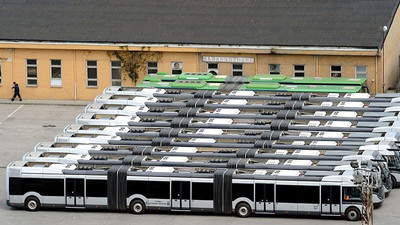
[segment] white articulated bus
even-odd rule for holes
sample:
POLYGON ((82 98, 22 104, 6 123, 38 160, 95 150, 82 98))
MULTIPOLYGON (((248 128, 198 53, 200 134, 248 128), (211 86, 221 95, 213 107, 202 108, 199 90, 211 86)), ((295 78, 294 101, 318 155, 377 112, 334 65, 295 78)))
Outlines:
POLYGON ((7 205, 14 207, 22 207, 30 211, 36 211, 45 207, 106 209, 116 211, 124 211, 128 210, 135 214, 141 214, 148 210, 211 212, 222 214, 235 214, 241 217, 247 217, 254 213, 304 215, 328 215, 343 216, 352 221, 360 219, 361 205, 361 191, 353 181, 354 177, 352 172, 345 172, 341 175, 325 176, 308 176, 295 171, 278 170, 271 173, 264 170, 253 170, 153 167, 115 166, 100 168, 83 167, 79 169, 76 165, 33 163, 22 161, 11 162, 7 167, 7 205))

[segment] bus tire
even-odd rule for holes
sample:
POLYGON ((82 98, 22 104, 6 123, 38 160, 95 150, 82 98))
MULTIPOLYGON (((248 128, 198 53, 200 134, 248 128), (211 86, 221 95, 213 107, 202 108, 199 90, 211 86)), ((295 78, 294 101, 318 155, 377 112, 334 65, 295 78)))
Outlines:
POLYGON ((242 217, 243 218, 249 217, 251 214, 251 209, 249 205, 247 203, 243 202, 241 203, 239 203, 236 207, 235 212, 238 217, 242 217))
POLYGON ((397 182, 396 178, 392 175, 391 174, 392 188, 396 188, 397 186, 397 182))
POLYGON ((361 216, 360 210, 358 208, 354 207, 350 207, 346 209, 345 214, 345 218, 350 221, 356 221, 360 220, 361 216))
POLYGON ((29 196, 31 197, 26 198, 25 203, 24 205, 26 210, 29 211, 36 211, 40 210, 40 203, 39 199, 33 196, 29 196))
POLYGON ((143 201, 139 199, 135 199, 137 200, 133 200, 130 205, 130 212, 134 214, 143 214, 145 211, 146 210, 145 205, 143 201))

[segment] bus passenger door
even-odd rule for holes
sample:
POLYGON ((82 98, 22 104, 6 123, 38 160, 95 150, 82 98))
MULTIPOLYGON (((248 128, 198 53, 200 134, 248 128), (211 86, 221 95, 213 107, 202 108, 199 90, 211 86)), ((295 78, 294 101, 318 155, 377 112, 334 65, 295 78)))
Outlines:
POLYGON ((75 179, 67 178, 66 181, 66 206, 73 207, 82 207, 85 205, 84 202, 84 179, 75 179))
POLYGON ((323 214, 340 214, 340 186, 321 186, 321 205, 322 203, 321 212, 323 214))
POLYGON ((172 202, 171 208, 177 210, 189 210, 190 208, 190 182, 188 181, 172 181, 171 196, 171 204, 172 202))
POLYGON ((274 185, 272 184, 256 184, 256 193, 255 191, 256 197, 256 202, 255 209, 256 207, 256 212, 274 212, 274 185))

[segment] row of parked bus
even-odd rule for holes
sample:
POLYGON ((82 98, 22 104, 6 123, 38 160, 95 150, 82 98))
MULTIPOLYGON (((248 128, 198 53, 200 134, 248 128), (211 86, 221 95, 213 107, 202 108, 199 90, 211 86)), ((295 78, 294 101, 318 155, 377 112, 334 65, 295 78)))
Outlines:
POLYGON ((255 213, 265 214, 341 216, 353 221, 360 219, 362 210, 362 199, 360 185, 360 170, 369 172, 368 179, 373 180, 373 205, 379 207, 395 186, 400 185, 399 124, 400 94, 379 94, 372 96, 367 93, 268 93, 260 91, 233 91, 225 92, 210 90, 163 89, 123 87, 109 87, 85 108, 85 112, 77 116, 75 123, 64 128, 63 133, 56 136, 54 142, 41 142, 34 147, 34 151, 26 153, 21 161, 11 162, 7 167, 7 205, 34 211, 47 207, 104 209, 116 211, 129 211, 135 214, 141 214, 153 210, 195 212, 209 212, 221 214, 235 214, 241 217, 247 217, 255 213))
POLYGON ((186 89, 209 90, 215 90, 226 91, 235 89, 236 90, 248 90, 282 92, 323 92, 327 93, 332 92, 351 93, 364 92, 369 92, 365 78, 342 78, 320 77, 289 77, 279 74, 259 74, 252 76, 240 76, 214 75, 210 73, 198 72, 188 72, 180 74, 168 74, 164 72, 160 72, 156 74, 149 74, 144 77, 142 82, 138 83, 138 87, 154 87, 152 88, 175 89, 179 88, 186 89))

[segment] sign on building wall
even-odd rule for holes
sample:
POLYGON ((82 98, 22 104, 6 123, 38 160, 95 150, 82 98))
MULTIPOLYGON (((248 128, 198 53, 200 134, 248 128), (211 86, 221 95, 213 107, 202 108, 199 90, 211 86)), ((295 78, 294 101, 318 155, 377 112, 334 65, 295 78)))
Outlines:
POLYGON ((208 56, 203 56, 203 62, 214 62, 231 63, 254 63, 254 58, 248 57, 226 57, 208 56))

